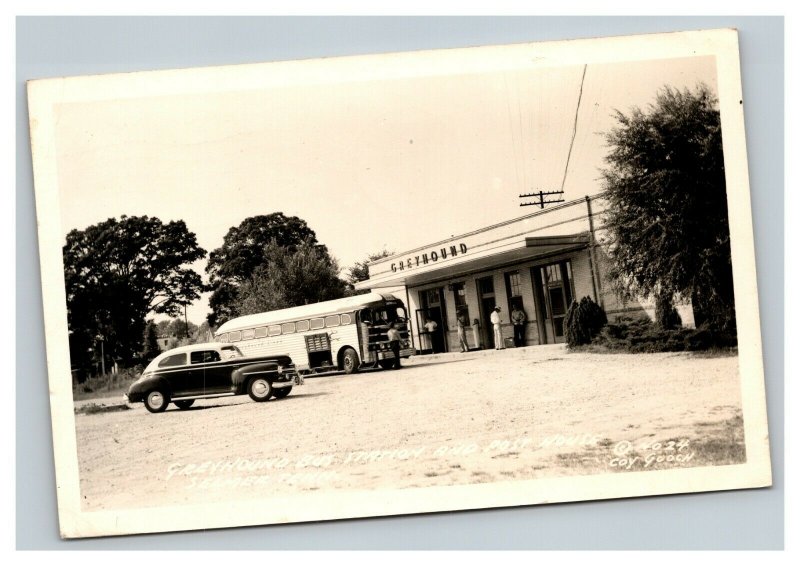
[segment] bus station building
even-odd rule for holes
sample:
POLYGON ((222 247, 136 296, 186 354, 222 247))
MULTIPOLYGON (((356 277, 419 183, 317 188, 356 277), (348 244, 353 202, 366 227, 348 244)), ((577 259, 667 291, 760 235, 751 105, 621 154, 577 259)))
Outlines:
POLYGON ((418 353, 460 351, 457 333, 457 315, 463 312, 469 323, 466 335, 470 349, 495 347, 490 315, 496 305, 501 307, 503 346, 513 346, 513 326, 510 319, 512 306, 522 307, 527 319, 524 336, 524 346, 565 342, 563 322, 571 302, 588 296, 603 307, 610 320, 623 315, 634 317, 652 315, 652 308, 646 303, 621 301, 613 291, 607 278, 609 262, 600 244, 604 235, 601 224, 603 203, 600 197, 585 197, 449 238, 440 240, 369 263, 369 279, 356 284, 356 289, 392 294, 401 299, 408 308, 415 348, 418 353), (437 324, 433 332, 426 331, 425 322, 431 320, 437 324))

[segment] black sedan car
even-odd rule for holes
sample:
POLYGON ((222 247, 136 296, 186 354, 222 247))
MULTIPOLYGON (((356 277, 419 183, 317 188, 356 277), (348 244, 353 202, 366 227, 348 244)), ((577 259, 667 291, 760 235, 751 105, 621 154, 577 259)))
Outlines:
POLYGON ((303 378, 298 374, 290 357, 285 355, 256 357, 245 357, 235 345, 221 343, 205 343, 176 348, 161 354, 150 363, 136 382, 132 384, 125 396, 128 403, 144 402, 146 408, 153 413, 164 412, 171 401, 180 409, 189 409, 196 399, 206 399, 247 394, 255 401, 262 402, 272 397, 279 399, 286 397, 294 386, 303 385, 303 378))

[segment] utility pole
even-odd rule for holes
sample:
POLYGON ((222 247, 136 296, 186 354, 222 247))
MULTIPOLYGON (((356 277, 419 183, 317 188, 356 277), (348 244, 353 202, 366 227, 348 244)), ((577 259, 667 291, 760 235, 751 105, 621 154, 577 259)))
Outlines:
POLYGON ((591 198, 587 195, 585 198, 587 206, 587 212, 589 227, 589 247, 592 281, 594 289, 596 302, 598 303, 601 308, 604 308, 601 285, 595 252, 596 243, 595 239, 593 215, 591 203, 591 198))
POLYGON ((104 347, 104 336, 99 334, 98 333, 97 339, 100 343, 101 355, 101 369, 102 375, 105 375, 106 371, 105 370, 104 347))
POLYGON ((185 336, 188 341, 189 335, 189 331, 187 313, 187 306, 188 305, 184 304, 184 309, 185 329, 185 336))
POLYGON ((533 202, 526 202, 520 203, 520 206, 538 206, 542 209, 544 209, 545 205, 555 203, 564 202, 563 195, 563 189, 556 191, 541 191, 529 193, 519 195, 519 198, 533 198, 533 202), (557 195, 562 198, 554 200, 546 200, 546 197, 551 195, 557 195))

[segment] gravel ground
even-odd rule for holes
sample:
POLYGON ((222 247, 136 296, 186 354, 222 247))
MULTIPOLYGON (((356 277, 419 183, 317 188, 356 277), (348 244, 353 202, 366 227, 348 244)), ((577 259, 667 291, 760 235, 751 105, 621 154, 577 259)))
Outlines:
POLYGON ((144 507, 281 495, 314 490, 338 490, 468 484, 544 477, 735 463, 744 460, 737 356, 705 357, 683 353, 642 355, 569 353, 561 346, 541 346, 521 349, 412 358, 402 370, 308 378, 285 399, 256 404, 246 396, 200 401, 191 410, 149 414, 140 403, 131 410, 121 410, 119 398, 75 402, 81 493, 84 510, 144 507), (97 413, 83 413, 92 403, 97 413))

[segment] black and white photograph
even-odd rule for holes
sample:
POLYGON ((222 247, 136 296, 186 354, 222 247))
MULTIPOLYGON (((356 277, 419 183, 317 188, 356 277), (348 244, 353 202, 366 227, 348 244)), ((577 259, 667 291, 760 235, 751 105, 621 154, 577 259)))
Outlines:
POLYGON ((73 538, 300 522, 764 487, 772 484, 737 31, 711 30, 35 80, 27 83, 61 537, 73 538))

